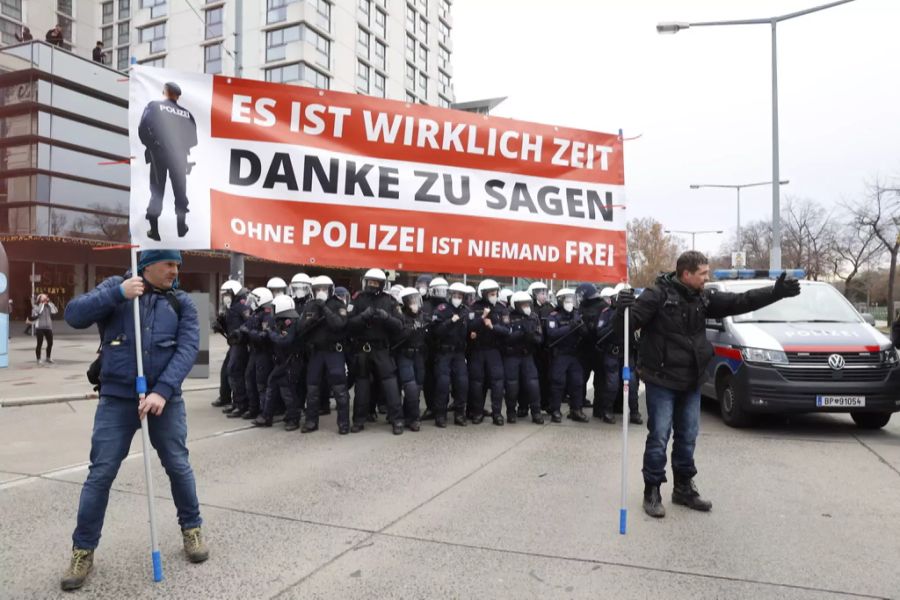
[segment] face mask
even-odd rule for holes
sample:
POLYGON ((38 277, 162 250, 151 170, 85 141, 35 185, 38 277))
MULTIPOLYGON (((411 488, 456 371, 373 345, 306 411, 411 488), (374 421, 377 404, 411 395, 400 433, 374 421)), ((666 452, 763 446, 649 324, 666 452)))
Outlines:
POLYGON ((455 298, 452 298, 451 303, 455 308, 458 308, 462 303, 462 299, 457 297, 453 297, 455 298))
POLYGON ((497 303, 498 297, 496 294, 489 294, 487 299, 491 305, 495 305, 497 303))
POLYGON ((421 286, 417 288, 417 289, 423 298, 427 295, 428 289, 426 286, 421 286))
POLYGON ((232 303, 232 297, 230 296, 224 296, 222 300, 223 305, 226 309, 230 308, 230 307, 232 303))
POLYGON ((569 300, 562 302, 563 310, 566 312, 572 312, 574 308, 574 302, 570 300, 569 300))
POLYGON ((419 312, 419 306, 417 305, 411 305, 408 307, 411 313, 415 315, 416 314, 419 312))
POLYGON ((526 306, 521 309, 523 314, 526 316, 530 316, 532 312, 532 310, 530 306, 526 306))
POLYGON ((316 294, 316 299, 324 301, 328 299, 328 292, 326 291, 317 291, 316 294))

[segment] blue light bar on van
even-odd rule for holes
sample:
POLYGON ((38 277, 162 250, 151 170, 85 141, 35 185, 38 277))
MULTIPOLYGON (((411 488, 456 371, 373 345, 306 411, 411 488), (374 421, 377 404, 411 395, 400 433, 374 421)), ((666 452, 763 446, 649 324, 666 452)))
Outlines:
POLYGON ((713 275, 717 280, 736 279, 776 279, 785 271, 788 277, 800 279, 805 278, 805 271, 802 269, 786 269, 788 270, 776 269, 772 270, 766 269, 721 269, 713 271, 713 275))

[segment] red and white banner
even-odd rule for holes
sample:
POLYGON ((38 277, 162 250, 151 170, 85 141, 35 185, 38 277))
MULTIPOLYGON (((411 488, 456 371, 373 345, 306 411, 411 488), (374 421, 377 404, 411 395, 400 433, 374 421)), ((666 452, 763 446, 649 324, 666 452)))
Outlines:
POLYGON ((131 72, 130 117, 132 160, 131 237, 141 248, 226 249, 278 261, 302 264, 599 281, 626 279, 624 168, 621 141, 617 135, 550 126, 326 90, 137 66, 131 72), (176 83, 182 95, 163 97, 165 83, 176 83), (154 232, 148 216, 159 220, 154 232), (168 145, 165 136, 178 138, 168 145))

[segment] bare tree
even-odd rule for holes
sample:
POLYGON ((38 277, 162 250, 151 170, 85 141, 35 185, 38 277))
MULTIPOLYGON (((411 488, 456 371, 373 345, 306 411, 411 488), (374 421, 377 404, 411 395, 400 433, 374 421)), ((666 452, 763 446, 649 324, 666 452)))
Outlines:
POLYGON ((890 260, 888 276, 887 303, 888 308, 887 323, 889 328, 894 321, 893 309, 894 289, 896 273, 898 251, 900 251, 900 207, 896 197, 900 188, 886 188, 876 181, 874 185, 869 186, 870 191, 869 198, 855 209, 855 217, 860 226, 870 229, 883 250, 888 253, 890 260))
POLYGON ((627 227, 628 250, 629 266, 629 281, 636 287, 645 287, 652 284, 659 273, 673 270, 678 256, 682 250, 682 245, 677 239, 664 233, 663 224, 650 217, 628 221, 627 227))
MULTIPOLYGON (((742 245, 746 255, 746 267, 753 269, 766 269, 769 265, 769 261, 772 237, 770 220, 762 220, 749 223, 742 227, 742 245)), ((727 248, 734 248, 737 242, 733 239, 728 243, 727 248)))
POLYGON ((783 227, 782 250, 783 261, 786 266, 803 268, 808 279, 816 280, 832 271, 836 231, 828 213, 817 203, 808 199, 789 199, 788 206, 782 217, 783 227))
POLYGON ((872 266, 884 252, 884 248, 876 237, 873 229, 860 223, 859 218, 855 218, 842 224, 835 240, 832 258, 832 271, 835 276, 844 281, 844 294, 849 300, 857 296, 854 280, 861 271, 872 266))

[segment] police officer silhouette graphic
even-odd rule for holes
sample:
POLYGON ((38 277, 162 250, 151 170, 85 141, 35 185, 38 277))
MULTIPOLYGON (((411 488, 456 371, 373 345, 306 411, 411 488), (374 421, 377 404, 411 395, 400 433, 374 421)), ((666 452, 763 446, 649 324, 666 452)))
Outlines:
POLYGON ((180 86, 172 82, 166 82, 163 88, 164 100, 150 102, 143 111, 138 130, 140 140, 146 148, 144 155, 145 161, 150 164, 150 200, 146 213, 150 228, 147 233, 148 238, 160 242, 158 220, 162 212, 167 177, 171 182, 174 199, 178 236, 183 238, 187 233, 186 215, 189 211, 186 193, 186 177, 194 165, 188 158, 191 148, 197 145, 196 123, 190 112, 179 104, 178 100, 182 94, 180 86))

